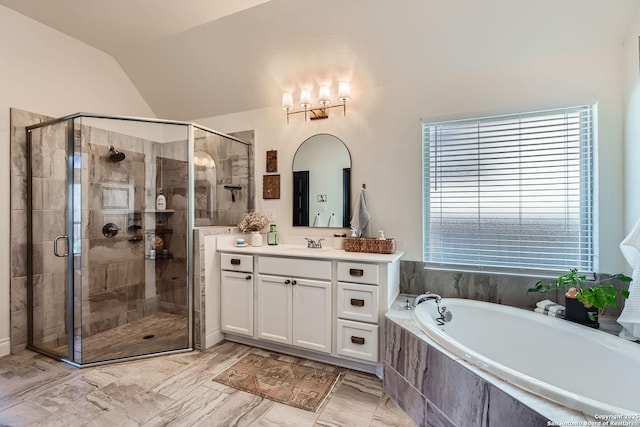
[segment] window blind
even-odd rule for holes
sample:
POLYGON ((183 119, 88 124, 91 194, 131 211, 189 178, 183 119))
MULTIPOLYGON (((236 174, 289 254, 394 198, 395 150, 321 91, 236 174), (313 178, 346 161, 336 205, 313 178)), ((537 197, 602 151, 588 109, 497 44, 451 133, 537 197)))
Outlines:
POLYGON ((518 272, 558 272, 577 267, 580 272, 594 272, 593 191, 594 117, 596 105, 521 114, 423 124, 424 230, 424 258, 426 266, 452 267, 456 266, 479 270, 518 272))

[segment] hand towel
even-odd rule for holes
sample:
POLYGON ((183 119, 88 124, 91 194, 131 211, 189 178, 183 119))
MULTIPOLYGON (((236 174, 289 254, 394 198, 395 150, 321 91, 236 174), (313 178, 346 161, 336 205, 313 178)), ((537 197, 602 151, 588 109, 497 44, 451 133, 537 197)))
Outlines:
POLYGON ((640 339, 640 219, 635 225, 630 233, 620 244, 620 249, 628 264, 633 268, 632 281, 629 286, 630 297, 625 301, 624 309, 617 321, 623 328, 619 334, 621 338, 632 340, 640 339))
POLYGON ((328 225, 328 227, 335 227, 335 215, 333 212, 329 218, 328 225))
POLYGON ((320 227, 320 213, 316 213, 318 214, 314 217, 313 227, 320 227))
POLYGON ((351 228, 355 230, 357 237, 372 237, 370 221, 371 216, 367 208, 366 195, 366 191, 363 187, 354 207, 354 213, 351 220, 351 228))
POLYGON ((564 318, 565 316, 564 310, 561 311, 563 312, 558 312, 546 311, 545 309, 539 308, 538 307, 534 309, 534 312, 558 318, 564 318))

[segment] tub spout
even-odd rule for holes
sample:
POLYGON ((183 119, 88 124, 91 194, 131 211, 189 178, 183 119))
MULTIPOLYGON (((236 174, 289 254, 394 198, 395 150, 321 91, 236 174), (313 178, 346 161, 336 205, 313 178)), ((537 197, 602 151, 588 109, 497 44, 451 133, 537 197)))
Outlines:
POLYGON ((427 292, 416 297, 414 300, 413 306, 415 307, 421 303, 428 300, 432 299, 435 300, 439 304, 442 298, 439 295, 430 293, 431 292, 427 292))

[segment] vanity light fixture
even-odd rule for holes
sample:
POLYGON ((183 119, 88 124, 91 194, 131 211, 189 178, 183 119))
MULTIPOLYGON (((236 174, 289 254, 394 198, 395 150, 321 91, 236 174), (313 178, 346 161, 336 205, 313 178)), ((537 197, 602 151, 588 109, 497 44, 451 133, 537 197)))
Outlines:
POLYGON ((312 108, 311 99, 311 93, 309 89, 302 89, 300 96, 300 104, 301 110, 293 110, 294 106, 292 93, 288 92, 283 93, 282 98, 282 108, 286 111, 287 117, 287 123, 289 123, 289 116, 293 114, 303 113, 306 121, 308 116, 310 120, 328 119, 328 110, 332 108, 342 108, 344 116, 346 113, 346 102, 351 99, 350 86, 348 81, 340 81, 338 88, 338 98, 341 104, 330 106, 330 89, 328 85, 322 85, 319 89, 318 102, 321 107, 312 108))

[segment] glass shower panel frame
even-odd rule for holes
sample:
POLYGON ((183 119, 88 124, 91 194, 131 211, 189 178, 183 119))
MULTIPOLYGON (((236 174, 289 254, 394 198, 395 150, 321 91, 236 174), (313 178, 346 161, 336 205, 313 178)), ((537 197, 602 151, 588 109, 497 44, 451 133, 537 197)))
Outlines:
POLYGON ((81 249, 76 261, 75 292, 76 300, 74 361, 82 366, 184 350, 192 348, 192 317, 190 253, 193 208, 189 185, 190 172, 190 129, 185 123, 116 117, 83 116, 77 119, 76 148, 82 166, 75 171, 82 190, 74 193, 82 214, 81 237, 75 242, 81 249), (156 196, 162 187, 166 187, 168 208, 159 212, 155 207, 156 196), (121 345, 115 348, 111 343, 114 339, 121 345))
POLYGON ((73 200, 68 196, 71 185, 72 158, 68 153, 72 152, 73 136, 73 125, 70 120, 61 119, 50 122, 45 126, 27 130, 27 163, 30 171, 27 181, 27 279, 27 296, 29 309, 28 316, 28 340, 27 347, 59 359, 70 359, 73 342, 73 335, 69 327, 73 315, 69 309, 73 304, 73 296, 69 291, 72 281, 73 260, 69 253, 69 213, 72 209, 73 200))

